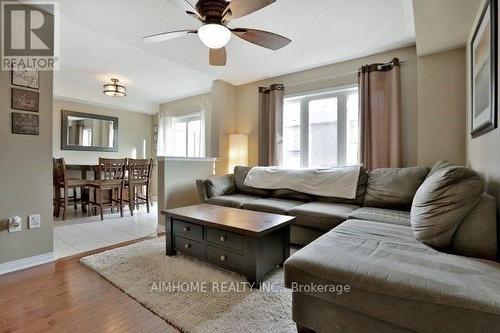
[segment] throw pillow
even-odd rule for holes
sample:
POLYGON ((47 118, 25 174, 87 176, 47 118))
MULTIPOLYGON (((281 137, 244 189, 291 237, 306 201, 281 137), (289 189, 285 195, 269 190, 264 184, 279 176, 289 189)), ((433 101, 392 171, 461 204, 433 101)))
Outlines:
POLYGON ((484 183, 480 176, 472 170, 463 167, 453 166, 438 171, 426 179, 415 195, 410 215, 411 224, 415 237, 423 243, 436 248, 441 249, 449 248, 451 244, 453 236, 456 230, 461 222, 479 201, 484 190, 484 183))

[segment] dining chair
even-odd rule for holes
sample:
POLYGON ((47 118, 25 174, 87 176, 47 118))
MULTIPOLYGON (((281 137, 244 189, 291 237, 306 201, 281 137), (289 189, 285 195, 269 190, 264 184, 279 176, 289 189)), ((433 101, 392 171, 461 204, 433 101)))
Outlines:
POLYGON ((77 204, 85 205, 89 203, 82 198, 78 199, 77 194, 77 188, 81 191, 88 186, 86 180, 74 178, 68 178, 67 175, 65 162, 64 158, 53 158, 53 174, 54 196, 54 209, 53 214, 55 217, 59 217, 61 208, 63 208, 62 218, 63 222, 66 218, 66 208, 72 204, 77 209, 77 204), (71 189, 74 195, 69 195, 69 189, 71 189), (61 198, 61 191, 63 195, 61 198))
POLYGON ((90 187, 94 190, 93 200, 89 201, 92 207, 99 207, 101 220, 103 220, 103 207, 109 207, 113 208, 119 206, 121 218, 123 215, 123 196, 125 172, 127 164, 127 159, 115 159, 99 158, 99 162, 96 168, 96 179, 88 183, 90 187), (104 191, 110 191, 109 202, 104 202, 104 191))
POLYGON ((151 200, 150 193, 150 189, 152 169, 152 159, 128 159, 128 175, 125 181, 125 193, 128 193, 128 198, 123 200, 128 202, 131 214, 133 217, 133 212, 136 206, 140 204, 146 204, 148 214, 150 211, 150 206, 151 200), (137 192, 137 189, 145 189, 144 197, 137 192))

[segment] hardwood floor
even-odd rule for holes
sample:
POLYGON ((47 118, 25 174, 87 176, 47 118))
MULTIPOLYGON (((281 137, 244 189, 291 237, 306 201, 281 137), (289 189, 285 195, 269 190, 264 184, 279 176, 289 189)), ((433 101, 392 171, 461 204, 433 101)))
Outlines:
POLYGON ((81 255, 28 269, 0 276, 0 332, 174 332, 178 331, 113 285, 88 268, 79 263, 79 259, 90 253, 86 253, 81 255))

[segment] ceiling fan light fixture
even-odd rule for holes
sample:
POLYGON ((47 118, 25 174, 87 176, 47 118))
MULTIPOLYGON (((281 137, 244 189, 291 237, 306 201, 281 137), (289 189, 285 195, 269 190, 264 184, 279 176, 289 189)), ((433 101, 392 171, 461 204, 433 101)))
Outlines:
POLYGON ((104 84, 103 87, 103 93, 108 96, 118 97, 122 97, 126 96, 126 88, 123 86, 118 84, 119 80, 113 78, 110 80, 114 83, 104 84))
POLYGON ((220 24, 210 23, 206 24, 199 28, 198 35, 202 43, 209 48, 214 49, 218 49, 226 46, 231 38, 231 31, 225 26, 220 24))

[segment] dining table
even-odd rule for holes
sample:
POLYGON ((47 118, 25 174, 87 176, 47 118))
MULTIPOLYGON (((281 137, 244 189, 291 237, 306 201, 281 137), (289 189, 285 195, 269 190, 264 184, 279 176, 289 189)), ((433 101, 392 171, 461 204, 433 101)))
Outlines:
POLYGON ((73 170, 80 171, 81 173, 81 179, 95 179, 95 173, 97 170, 98 165, 90 164, 66 164, 66 170, 73 170), (88 176, 88 172, 93 172, 93 178, 87 178, 88 176))
MULTIPOLYGON (((65 166, 67 171, 81 171, 81 179, 92 180, 97 179, 98 165, 94 164, 66 164, 65 166)), ((82 189, 81 195, 83 200, 89 200, 90 194, 88 189, 82 189)), ((86 212, 87 208, 85 206, 83 206, 81 211, 86 212)), ((129 170, 125 170, 125 176, 126 178, 129 170)), ((142 189, 139 189, 140 193, 142 193, 142 189)), ((126 196, 129 193, 125 193, 126 196)))

